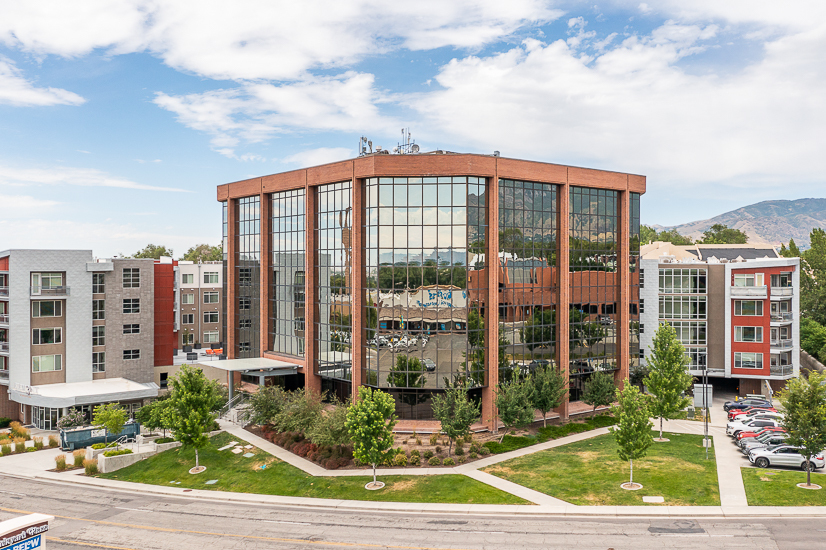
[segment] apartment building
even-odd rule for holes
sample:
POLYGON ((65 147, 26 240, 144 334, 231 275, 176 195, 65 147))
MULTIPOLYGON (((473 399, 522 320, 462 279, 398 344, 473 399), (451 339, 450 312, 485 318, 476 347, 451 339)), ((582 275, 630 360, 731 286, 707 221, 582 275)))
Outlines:
POLYGON ((176 262, 177 310, 177 323, 178 327, 176 348, 198 344, 205 346, 220 345, 222 339, 223 261, 211 261, 199 263, 181 260, 176 262))
MULTIPOLYGON (((346 397, 362 384, 383 389, 395 397, 398 415, 404 419, 431 419, 430 399, 450 382, 463 379, 482 406, 483 421, 491 427, 496 421, 494 391, 499 381, 540 364, 558 364, 570 384, 572 401, 578 399, 578 389, 594 370, 613 371, 619 384, 639 359, 638 318, 639 200, 647 182, 643 176, 503 158, 498 156, 438 152, 425 154, 367 154, 351 160, 219 185, 216 197, 223 205, 225 315, 222 320, 228 371, 239 381, 249 370, 289 387, 300 385, 346 397)), ((574 404, 567 401, 556 411, 565 419, 574 404)))
POLYGON ((0 324, 0 366, 0 414, 43 429, 54 429, 59 418, 71 408, 78 408, 89 416, 96 404, 117 401, 133 412, 147 398, 157 396, 157 387, 152 381, 156 357, 155 334, 155 260, 136 259, 95 260, 89 250, 7 250, 0 253, 0 305, 6 324, 0 324))
POLYGON ((689 373, 699 376, 705 369, 712 380, 722 378, 739 379, 740 394, 762 393, 765 381, 774 389, 783 387, 784 381, 799 374, 799 282, 800 258, 783 258, 769 245, 705 245, 677 246, 670 243, 655 242, 641 248, 640 332, 641 354, 649 354, 657 327, 666 321, 674 327, 690 359, 689 373))

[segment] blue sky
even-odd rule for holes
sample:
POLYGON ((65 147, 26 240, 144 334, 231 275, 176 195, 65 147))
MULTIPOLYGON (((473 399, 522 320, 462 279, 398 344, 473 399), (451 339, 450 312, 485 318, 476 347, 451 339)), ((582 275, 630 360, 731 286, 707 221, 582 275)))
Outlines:
POLYGON ((356 2, 283 2, 240 0, 232 3, 99 0, 80 2, 3 3, 0 13, 0 248, 39 247, 92 248, 98 256, 134 252, 149 242, 171 246, 177 255, 198 242, 220 242, 220 209, 214 198, 217 184, 355 156, 359 136, 366 135, 377 145, 394 146, 407 126, 422 149, 484 153, 645 174, 649 180, 642 206, 643 223, 670 225, 701 219, 762 200, 824 197, 826 105, 826 6, 821 2, 681 1, 588 3, 529 0, 392 3, 365 0, 356 2))

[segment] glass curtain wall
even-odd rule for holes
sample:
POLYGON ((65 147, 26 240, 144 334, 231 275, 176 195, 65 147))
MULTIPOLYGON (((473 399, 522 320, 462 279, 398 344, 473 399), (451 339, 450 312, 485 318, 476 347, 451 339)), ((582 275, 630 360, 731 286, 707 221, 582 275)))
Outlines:
POLYGON ((486 287, 481 276, 476 278, 476 296, 468 293, 468 238, 476 244, 473 272, 480 274, 485 265, 479 247, 484 247, 484 179, 471 177, 373 178, 365 180, 365 239, 366 251, 365 296, 366 312, 365 383, 388 391, 395 396, 399 418, 424 419, 432 417, 430 402, 432 392, 459 381, 468 381, 472 387, 484 385, 484 346, 479 312, 470 317, 469 311, 486 287))
POLYGON ((570 189, 570 245, 570 296, 569 329, 570 381, 569 400, 574 401, 581 399, 584 382, 597 370, 613 372, 618 369, 617 342, 617 330, 626 330, 626 327, 617 327, 619 292, 617 273, 617 242, 619 237, 618 208, 618 192, 609 190, 572 187, 570 189))
POLYGON ((555 365, 557 330, 556 313, 557 293, 557 230, 558 226, 557 185, 507 180, 499 180, 499 254, 500 276, 499 313, 501 346, 499 382, 508 382, 541 366, 555 365))
POLYGON ((352 254, 352 185, 350 181, 319 186, 315 189, 317 209, 316 220, 316 312, 317 372, 322 378, 322 391, 331 393, 341 400, 345 400, 351 393, 352 365, 351 353, 352 331, 351 292, 352 254))
MULTIPOLYGON (((226 356, 228 350, 226 348, 228 342, 227 335, 227 289, 228 281, 227 272, 228 268, 227 264, 228 246, 228 205, 227 201, 222 201, 222 277, 223 275, 222 283, 223 297, 221 305, 221 313, 222 331, 221 335, 223 352, 226 356)), ((183 292, 180 287, 177 292, 183 292)))
POLYGON ((630 244, 629 249, 629 268, 630 272, 629 281, 630 319, 629 334, 629 374, 640 367, 640 334, 639 330, 641 307, 645 305, 640 302, 640 193, 630 193, 629 202, 629 222, 630 226, 629 231, 630 244))
POLYGON ((303 356, 305 347, 305 260, 306 224, 305 189, 298 189, 271 194, 271 257, 269 328, 271 351, 299 356, 303 356))
POLYGON ((237 322, 235 348, 236 358, 260 357, 260 289, 260 196, 242 198, 237 200, 236 231, 238 241, 235 254, 235 274, 236 296, 235 305, 237 322))

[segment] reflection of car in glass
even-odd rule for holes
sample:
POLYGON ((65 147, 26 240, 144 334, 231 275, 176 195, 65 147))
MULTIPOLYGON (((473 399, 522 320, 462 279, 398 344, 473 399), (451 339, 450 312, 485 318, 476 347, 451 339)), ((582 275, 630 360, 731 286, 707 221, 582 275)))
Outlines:
POLYGON ((533 360, 527 365, 522 364, 522 374, 533 373, 541 368, 544 368, 552 364, 549 360, 541 359, 533 360))
POLYGON ((598 321, 603 325, 611 325, 615 322, 607 315, 599 315, 598 317, 598 321))
POLYGON ((570 363, 570 374, 585 374, 594 372, 594 368, 586 360, 575 360, 570 363))
POLYGON ((425 358, 423 361, 427 372, 432 372, 436 370, 436 366, 435 362, 431 359, 425 358))
POLYGON ((594 370, 599 371, 608 372, 616 370, 614 365, 610 363, 606 362, 604 362, 597 364, 594 368, 594 370))

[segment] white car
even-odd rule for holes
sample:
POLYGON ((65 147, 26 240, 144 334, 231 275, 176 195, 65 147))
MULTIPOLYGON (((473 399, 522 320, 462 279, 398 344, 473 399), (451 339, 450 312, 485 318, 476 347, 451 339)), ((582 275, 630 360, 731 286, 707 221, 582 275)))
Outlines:
POLYGON ((788 466, 802 469, 805 471, 810 466, 812 470, 823 468, 826 464, 824 457, 822 452, 812 458, 811 466, 808 465, 804 456, 800 454, 800 448, 784 445, 778 445, 776 446, 752 450, 749 454, 749 461, 762 469, 771 466, 788 466))
POLYGON ((727 423, 726 434, 735 437, 742 431, 754 431, 762 427, 771 426, 775 427, 780 426, 780 419, 768 417, 766 418, 758 418, 756 417, 745 422, 731 422, 727 423))

